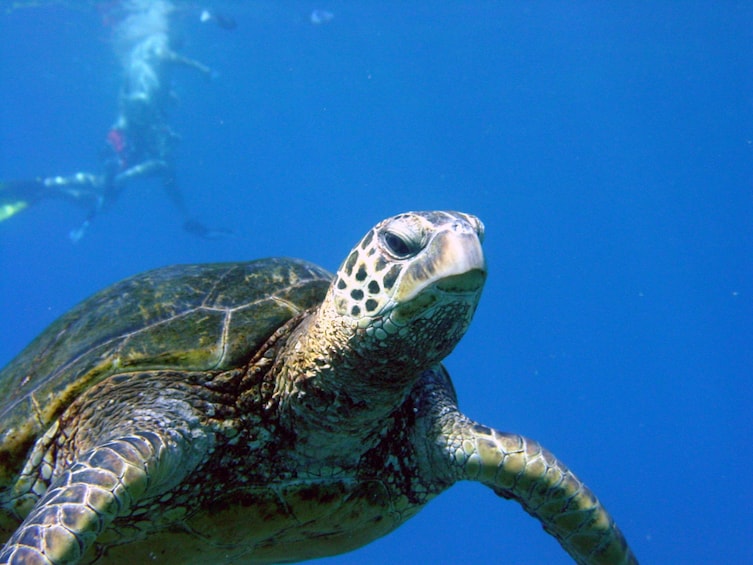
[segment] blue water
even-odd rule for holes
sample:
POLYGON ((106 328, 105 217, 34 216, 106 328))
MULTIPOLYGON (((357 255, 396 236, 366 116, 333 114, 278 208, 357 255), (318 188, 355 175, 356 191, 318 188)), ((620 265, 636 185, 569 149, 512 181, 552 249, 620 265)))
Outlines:
MULTIPOLYGON (((232 228, 240 237, 212 242, 194 238, 180 230, 181 220, 156 182, 138 182, 95 221, 82 241, 72 245, 66 234, 83 220, 83 212, 63 202, 48 201, 0 224, 0 366, 5 364, 51 321, 96 290, 136 272, 167 264, 251 259, 271 255, 299 256, 335 270, 352 245, 379 219, 409 209, 458 209, 480 215, 486 225, 489 280, 472 328, 448 361, 465 412, 482 423, 535 437, 571 466, 605 502, 643 563, 753 563, 752 417, 753 249, 753 4, 745 2, 410 2, 227 2, 220 6, 239 23, 234 32, 199 23, 196 9, 177 20, 185 53, 213 67, 217 76, 209 82, 188 71, 175 73, 176 104, 169 118, 182 137, 177 168, 190 209, 207 224, 232 228), (332 12, 333 19, 314 26, 308 18, 313 8, 332 12)), ((0 14, 0 178, 22 178, 97 169, 104 136, 116 113, 120 74, 109 45, 109 32, 95 9, 43 6, 0 14)), ((567 555, 515 503, 504 501, 478 484, 456 485, 393 535, 329 563, 457 562, 568 563, 567 555)))

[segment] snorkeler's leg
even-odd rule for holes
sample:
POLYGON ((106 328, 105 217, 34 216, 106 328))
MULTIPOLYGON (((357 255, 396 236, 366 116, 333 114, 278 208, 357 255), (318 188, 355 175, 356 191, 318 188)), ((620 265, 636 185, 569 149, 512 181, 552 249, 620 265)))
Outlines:
POLYGON ((163 174, 162 181, 164 189, 167 195, 184 218, 184 219, 188 217, 188 210, 178 183, 174 167, 168 165, 163 174))
POLYGON ((181 191, 180 191, 175 173, 171 168, 168 168, 163 178, 163 185, 168 195, 180 212, 183 218, 183 229, 192 235, 205 239, 216 239, 226 237, 232 237, 237 235, 231 230, 222 228, 212 228, 204 224, 195 218, 190 216, 181 191))
POLYGON ((78 173, 70 177, 56 177, 47 179, 50 186, 58 188, 58 196, 74 201, 87 208, 87 214, 80 226, 69 231, 69 238, 74 243, 78 242, 84 235, 94 218, 102 208, 106 201, 112 180, 112 175, 94 175, 87 173, 78 173))
POLYGON ((79 240, 90 223, 97 210, 101 207, 103 195, 102 190, 103 179, 100 175, 82 172, 67 176, 54 176, 24 180, 0 181, 0 221, 6 220, 36 203, 44 199, 62 199, 86 208, 88 212, 86 219, 81 227, 70 232, 70 236, 73 241, 79 240))
POLYGON ((184 230, 192 235, 205 239, 218 239, 230 237, 238 237, 238 234, 232 230, 221 228, 211 228, 195 219, 189 219, 184 222, 183 227, 184 230))
POLYGON ((44 179, 38 178, 33 179, 21 180, 0 181, 0 222, 10 218, 34 204, 41 199, 45 190, 44 179))

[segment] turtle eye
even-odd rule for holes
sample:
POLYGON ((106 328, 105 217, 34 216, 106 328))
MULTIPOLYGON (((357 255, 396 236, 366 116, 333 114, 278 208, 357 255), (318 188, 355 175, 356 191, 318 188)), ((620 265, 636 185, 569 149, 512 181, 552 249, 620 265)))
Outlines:
POLYGON ((422 248, 422 241, 416 236, 411 234, 401 233, 391 230, 384 232, 383 241, 388 252, 398 259, 404 259, 414 255, 422 248))
POLYGON ((390 252, 399 257, 405 257, 411 254, 411 250, 409 244, 400 236, 392 232, 387 232, 384 237, 384 241, 390 252))

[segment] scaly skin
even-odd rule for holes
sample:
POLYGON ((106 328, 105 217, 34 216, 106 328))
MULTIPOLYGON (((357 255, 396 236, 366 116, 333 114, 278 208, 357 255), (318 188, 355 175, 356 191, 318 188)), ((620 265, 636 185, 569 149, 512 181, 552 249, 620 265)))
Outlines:
POLYGON ((559 460, 537 442, 519 435, 501 432, 469 421, 461 429, 460 434, 451 440, 450 449, 455 460, 462 470, 463 478, 479 481, 490 487, 502 497, 517 500, 528 513, 540 521, 547 532, 554 536, 578 564, 622 564, 637 563, 627 546, 626 541, 611 517, 592 492, 559 460))
POLYGON ((624 537, 609 514, 589 488, 550 452, 535 441, 520 435, 502 432, 477 423, 459 412, 450 380, 444 368, 438 367, 424 374, 426 381, 419 409, 429 420, 427 435, 434 438, 432 460, 442 469, 448 483, 461 480, 477 481, 489 487, 502 497, 515 500, 553 536, 577 563, 585 565, 623 565, 638 564, 624 537))
POLYGON ((84 454, 56 480, 16 531, 0 555, 0 563, 57 565, 77 562, 94 541, 117 516, 127 514, 133 502, 141 498, 147 489, 157 487, 150 475, 160 475, 156 468, 165 458, 161 456, 167 447, 159 435, 147 433, 110 441, 84 454))
POLYGON ((38 455, 31 458, 32 462, 40 459, 50 468, 47 472, 32 463, 26 467, 14 490, 19 512, 29 500, 34 506, 0 553, 0 563, 52 565, 78 562, 87 550, 118 516, 127 516, 136 504, 147 501, 173 489, 201 464, 214 441, 208 426, 200 424, 200 414, 190 401, 198 404, 184 385, 170 381, 171 373, 138 373, 107 380, 91 389, 91 395, 80 398, 39 444, 38 455), (46 474, 52 477, 48 488, 43 484, 46 474), (46 488, 40 499, 36 493, 46 488))
POLYGON ((5 371, 5 400, 0 446, 0 531, 13 535, 0 555, 0 562, 48 564, 102 561, 117 564, 159 560, 165 563, 266 563, 309 559, 350 551, 393 530, 458 479, 481 482, 501 496, 519 501, 580 564, 636 563, 621 534, 597 499, 565 466, 536 442, 479 425, 459 412, 452 384, 441 363, 463 336, 475 311, 486 275, 481 221, 458 212, 405 213, 379 223, 351 252, 325 292, 330 277, 319 268, 301 261, 274 259, 246 264, 173 267, 137 276, 99 293, 59 320, 5 371))

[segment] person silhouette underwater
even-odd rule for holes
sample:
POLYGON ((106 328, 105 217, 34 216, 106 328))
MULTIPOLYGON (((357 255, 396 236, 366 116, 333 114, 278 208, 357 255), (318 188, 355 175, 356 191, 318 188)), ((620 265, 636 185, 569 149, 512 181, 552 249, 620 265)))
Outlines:
POLYGON ((172 69, 179 67, 191 68, 210 78, 213 72, 208 66, 180 54, 171 47, 170 16, 175 9, 172 3, 166 0, 129 0, 117 4, 117 12, 108 13, 109 21, 113 22, 113 46, 122 66, 123 78, 118 100, 119 111, 116 119, 106 135, 106 155, 101 173, 78 172, 68 176, 54 176, 0 182, 0 222, 45 199, 63 199, 83 207, 87 212, 83 223, 68 234, 74 242, 80 240, 96 216, 115 201, 125 188, 138 178, 158 177, 166 193, 183 218, 183 228, 193 235, 204 238, 215 238, 234 234, 231 230, 209 228, 190 215, 178 183, 175 168, 175 149, 180 139, 167 120, 168 109, 175 97, 171 84, 172 69))

